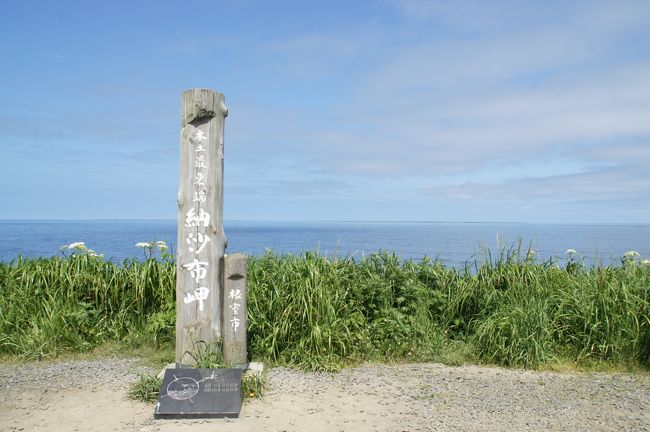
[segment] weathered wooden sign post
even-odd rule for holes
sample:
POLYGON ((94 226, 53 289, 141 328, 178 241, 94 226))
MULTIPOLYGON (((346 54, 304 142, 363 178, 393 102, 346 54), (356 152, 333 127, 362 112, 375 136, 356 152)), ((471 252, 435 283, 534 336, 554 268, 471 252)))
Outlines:
POLYGON ((246 310, 245 297, 246 257, 238 253, 224 263, 224 254, 227 243, 223 227, 224 123, 228 112, 223 94, 209 89, 192 89, 184 92, 182 96, 180 144, 180 171, 178 201, 178 221, 176 307, 176 366, 193 364, 197 341, 207 343, 209 347, 226 336, 224 354, 228 353, 226 361, 233 364, 242 364, 246 362, 246 310), (232 348, 243 335, 243 360, 240 348, 232 348), (232 287, 225 293, 226 279, 232 287), (229 275, 224 279, 223 269, 229 269, 229 275), (224 332, 223 326, 228 326, 228 331, 224 332))
POLYGON ((224 123, 228 112, 223 94, 207 89, 190 89, 182 94, 180 146, 180 172, 178 200, 178 235, 176 259, 176 361, 175 368, 165 368, 154 418, 176 418, 238 417, 241 406, 241 383, 243 369, 247 368, 246 337, 246 273, 247 257, 241 254, 225 255, 226 241, 223 224, 224 123), (208 350, 222 350, 225 365, 237 368, 200 369, 188 367, 197 365, 199 347, 206 343, 208 350))
POLYGON ((236 253, 225 257, 224 273, 223 312, 222 319, 223 323, 223 349, 224 363, 232 365, 241 366, 247 363, 247 288, 246 283, 247 257, 242 254, 236 253))

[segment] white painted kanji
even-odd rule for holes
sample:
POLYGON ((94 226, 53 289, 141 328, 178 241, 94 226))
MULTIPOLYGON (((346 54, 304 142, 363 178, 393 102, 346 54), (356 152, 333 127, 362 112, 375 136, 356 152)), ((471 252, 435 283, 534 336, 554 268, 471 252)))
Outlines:
POLYGON ((210 238, 208 235, 201 233, 189 233, 186 241, 189 247, 188 248, 189 251, 197 254, 201 253, 201 252, 210 240, 210 238))
POLYGON ((199 143, 203 141, 207 140, 207 136, 205 134, 202 130, 197 130, 194 135, 190 138, 190 141, 193 143, 199 143))
POLYGON ((207 298, 209 294, 209 289, 206 287, 200 287, 192 293, 186 293, 186 294, 183 300, 185 304, 188 304, 195 301, 199 301, 199 310, 203 312, 203 303, 207 298))
POLYGON ((199 207, 198 214, 193 206, 186 214, 185 227, 196 227, 200 225, 207 227, 210 221, 210 214, 199 207))
POLYGON ((195 177, 193 184, 199 186, 205 186, 205 182, 204 181, 206 177, 202 172, 198 172, 195 177))
POLYGON ((240 323, 240 319, 237 317, 233 317, 230 321, 234 331, 236 332, 238 327, 239 327, 240 323))
POLYGON ((182 267, 190 271, 192 276, 195 280, 196 284, 207 276, 207 269, 209 265, 209 262, 200 261, 195 258, 192 263, 187 263, 182 265, 182 267))
POLYGON ((197 168, 207 168, 206 159, 205 161, 205 156, 201 155, 197 155, 197 156, 194 162, 194 167, 197 168))
POLYGON ((207 196, 206 192, 202 190, 203 191, 194 192, 193 195, 193 202, 197 202, 204 203, 207 201, 207 196))

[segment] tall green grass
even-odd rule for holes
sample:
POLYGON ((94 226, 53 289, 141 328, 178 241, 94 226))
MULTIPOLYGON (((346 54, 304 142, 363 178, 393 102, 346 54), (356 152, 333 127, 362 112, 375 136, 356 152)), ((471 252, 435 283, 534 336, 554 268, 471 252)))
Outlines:
MULTIPOLYGON (((450 346, 462 346, 465 355, 486 363, 533 368, 559 361, 603 361, 615 366, 650 367, 650 266, 637 259, 623 259, 621 265, 589 268, 576 258, 538 262, 532 254, 513 247, 494 257, 488 252, 462 270, 448 268, 438 261, 404 262, 391 253, 379 253, 360 260, 349 257, 330 259, 314 253, 280 256, 271 253, 249 259, 248 282, 248 339, 250 357, 316 370, 333 369, 346 363, 364 360, 423 360, 439 358, 450 346)), ((65 352, 87 350, 106 342, 173 344, 175 315, 174 299, 175 265, 169 260, 126 261, 118 265, 86 254, 69 257, 13 261, 0 264, 0 354, 20 355, 29 358, 41 358, 65 352)))
POLYGON ((30 260, 21 258, 11 263, 0 264, 0 353, 16 354, 32 358, 53 356, 62 352, 87 350, 105 341, 122 341, 143 333, 150 321, 166 311, 173 302, 175 278, 174 264, 151 259, 144 262, 126 261, 119 266, 103 259, 84 254, 68 257, 30 260))

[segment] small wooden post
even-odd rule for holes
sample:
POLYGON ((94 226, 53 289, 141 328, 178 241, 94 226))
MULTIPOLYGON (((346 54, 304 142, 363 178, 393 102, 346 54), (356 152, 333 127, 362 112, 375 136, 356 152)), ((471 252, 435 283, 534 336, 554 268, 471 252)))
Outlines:
POLYGON ((222 338, 221 320, 222 280, 221 269, 226 243, 223 227, 223 183, 224 127, 227 111, 223 94, 207 89, 190 89, 182 94, 180 146, 180 171, 178 201, 178 235, 176 261, 177 278, 176 285, 176 362, 178 366, 193 363, 193 358, 186 353, 194 353, 194 346, 199 340, 211 344, 222 338))
POLYGON ((223 350, 224 362, 228 365, 247 368, 247 291, 246 286, 247 264, 247 255, 237 253, 225 256, 224 265, 224 280, 222 326, 223 332, 223 350))

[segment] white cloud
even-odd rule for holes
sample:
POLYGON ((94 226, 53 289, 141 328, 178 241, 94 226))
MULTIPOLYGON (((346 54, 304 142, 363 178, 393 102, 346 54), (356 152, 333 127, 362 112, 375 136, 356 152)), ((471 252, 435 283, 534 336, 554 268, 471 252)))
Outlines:
MULTIPOLYGON (((286 154, 319 174, 299 170, 307 185, 339 176, 366 181, 365 188, 376 178, 435 193, 450 199, 489 197, 525 201, 532 197, 549 203, 577 199, 598 203, 640 200, 650 182, 650 173, 641 167, 650 165, 650 122, 647 117, 650 107, 650 33, 646 30, 650 17, 650 2, 577 2, 542 5, 538 2, 449 2, 393 1, 407 21, 360 23, 356 28, 319 30, 300 36, 261 44, 257 52, 287 76, 274 79, 277 95, 285 89, 289 97, 277 105, 247 107, 237 130, 243 145, 261 159, 286 154), (321 100, 312 108, 290 103, 291 98, 321 100), (296 77, 306 86, 296 87, 296 77)), ((327 189, 312 188, 312 192, 327 194, 327 189)))
MULTIPOLYGON (((615 57, 629 31, 633 33, 640 17, 626 9, 613 11, 596 8, 595 12, 584 9, 576 10, 560 24, 547 23, 540 27, 517 29, 513 34, 501 31, 473 37, 437 40, 434 36, 417 45, 406 48, 389 44, 383 47, 382 66, 366 70, 355 93, 341 95, 338 107, 323 113, 321 126, 310 125, 309 131, 299 131, 285 144, 306 157, 317 155, 319 161, 335 172, 370 174, 425 174, 471 172, 496 161, 516 161, 562 154, 574 147, 590 147, 604 140, 650 133, 647 110, 650 105, 650 89, 646 79, 650 64, 643 54, 619 61, 615 57)), ((327 58, 328 52, 341 41, 339 35, 328 44, 326 38, 309 38, 320 46, 329 46, 330 50, 315 51, 327 58)), ((376 40, 366 40, 367 45, 355 49, 376 52, 376 40)))
POLYGON ((596 169, 579 173, 552 176, 528 178, 518 178, 496 183, 491 183, 468 182, 424 189, 422 193, 463 200, 482 199, 498 199, 527 201, 536 200, 562 202, 566 201, 571 202, 594 201, 604 203, 610 201, 622 201, 632 202, 642 207, 650 200, 650 179, 645 173, 645 167, 630 165, 620 167, 596 169))

